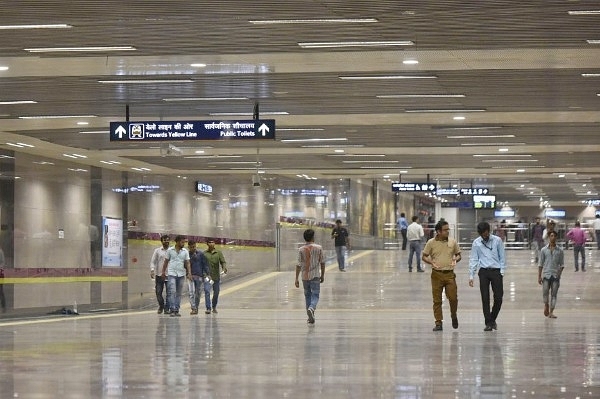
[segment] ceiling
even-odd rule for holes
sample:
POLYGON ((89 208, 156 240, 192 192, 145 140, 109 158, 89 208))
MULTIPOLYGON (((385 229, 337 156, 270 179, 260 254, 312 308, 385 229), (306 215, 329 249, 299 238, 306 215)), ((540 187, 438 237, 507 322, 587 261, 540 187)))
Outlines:
POLYGON ((258 169, 264 177, 331 179, 345 177, 410 182, 437 181, 442 187, 488 187, 498 200, 519 204, 538 203, 540 197, 554 205, 573 205, 582 200, 599 198, 600 178, 600 5, 592 1, 501 1, 489 2, 437 1, 253 1, 80 1, 76 2, 23 0, 4 8, 0 20, 0 148, 94 166, 147 174, 256 174, 258 169), (108 129, 110 121, 125 121, 128 108, 130 121, 226 120, 251 119, 256 102, 262 119, 276 119, 276 140, 171 142, 183 151, 181 156, 161 156, 160 144, 110 142, 108 129), (88 47, 92 46, 132 46, 127 50, 34 52, 30 49, 88 47), (67 24, 67 28, 22 29, 25 24, 67 24), (353 42, 343 47, 315 47, 314 43, 353 42), (405 41, 394 45, 368 46, 365 42, 405 41), (154 80, 150 82, 100 83, 113 80, 154 80), (75 153, 88 158, 70 159, 62 155, 75 153), (34 146, 17 148, 7 143, 23 143, 34 146), (248 113, 244 115, 224 116, 213 113, 248 113), (40 116, 70 116, 66 118, 31 118, 40 116), (417 60, 419 64, 404 64, 406 60, 417 60))

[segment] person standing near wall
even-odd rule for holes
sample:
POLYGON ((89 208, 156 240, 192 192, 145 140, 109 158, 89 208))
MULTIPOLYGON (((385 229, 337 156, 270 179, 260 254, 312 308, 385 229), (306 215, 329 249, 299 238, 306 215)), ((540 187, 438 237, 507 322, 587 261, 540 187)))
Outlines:
POLYGON ((208 239, 207 242, 208 249, 204 253, 208 263, 210 273, 210 277, 213 282, 212 287, 213 292, 212 301, 209 302, 211 285, 205 283, 205 296, 207 303, 207 307, 206 314, 214 313, 218 313, 217 308, 218 301, 220 290, 220 273, 221 268, 226 275, 227 271, 226 262, 223 253, 215 248, 215 239, 208 239), (213 306, 210 309, 209 306, 213 306))
POLYGON ((170 311, 168 286, 166 289, 165 298, 163 298, 163 291, 167 284, 166 280, 162 277, 161 272, 170 242, 168 235, 161 235, 160 239, 162 245, 154 250, 150 264, 150 271, 151 278, 155 280, 155 291, 157 302, 159 307, 157 313, 160 314, 164 312, 169 313, 170 311))
POLYGON ((531 228, 530 236, 531 238, 531 247, 535 252, 535 262, 537 265, 539 258, 539 254, 540 250, 544 247, 545 243, 544 242, 543 235, 545 227, 541 222, 539 217, 535 217, 535 224, 531 228))
POLYGON ((454 268, 457 262, 461 261, 461 252, 457 241, 449 237, 450 228, 447 221, 440 220, 435 226, 436 236, 427 242, 423 251, 422 257, 422 261, 432 266, 431 280, 433 301, 433 310, 435 321, 435 326, 432 331, 443 331, 442 293, 444 290, 449 301, 453 328, 458 329, 457 307, 458 303, 457 293, 456 276, 454 272, 454 268))
POLYGON ((574 245, 574 260, 575 272, 579 272, 579 254, 581 254, 581 268, 582 272, 586 272, 585 265, 585 246, 587 239, 584 230, 580 226, 580 221, 575 221, 575 227, 567 232, 566 237, 567 239, 572 241, 574 245))
POLYGON ((405 213, 401 213, 400 216, 397 221, 397 227, 401 234, 402 238, 402 250, 406 250, 407 244, 407 236, 408 222, 405 216, 405 213))
POLYGON ((190 267, 190 258, 189 253, 185 246, 187 239, 181 235, 175 237, 175 246, 168 249, 163 266, 162 273, 162 278, 168 278, 167 282, 168 286, 169 301, 172 317, 180 317, 180 304, 184 281, 186 277, 191 278, 190 267))
POLYGON ((301 274, 304 292, 306 309, 309 324, 315 324, 315 319, 314 315, 320 296, 320 284, 324 282, 325 266, 325 262, 322 247, 314 242, 315 231, 311 229, 306 229, 303 234, 305 245, 299 248, 295 276, 295 286, 299 289, 299 277, 301 274))
POLYGON ((497 325, 496 320, 501 308, 503 297, 503 278, 506 267, 505 255, 503 242, 499 237, 490 234, 490 225, 486 222, 480 222, 477 226, 477 231, 480 236, 473 241, 470 257, 469 268, 469 286, 474 287, 473 281, 475 273, 479 268, 478 274, 479 278, 483 312, 485 321, 485 326, 484 331, 491 331, 497 329, 497 325), (490 312, 490 285, 493 293, 493 305, 490 312))
MULTIPOLYGON (((201 291, 204 291, 204 278, 209 275, 209 271, 208 262, 203 252, 197 251, 196 242, 192 241, 188 241, 188 250, 190 257, 191 280, 189 282, 189 294, 191 309, 191 315, 197 315, 201 295, 201 291)), ((207 304, 207 309, 210 309, 210 295, 207 304)))
POLYGON ((595 219, 593 223, 593 229, 595 233, 595 237, 597 244, 597 249, 600 250, 600 214, 596 214, 595 219))
POLYGON ((421 266, 421 241, 424 236, 424 231, 420 223, 418 223, 418 216, 412 216, 412 223, 408 226, 407 233, 407 238, 409 242, 409 255, 408 264, 409 272, 412 272, 412 267, 413 255, 416 254, 417 272, 425 272, 421 266))
POLYGON ((349 234, 347 229, 342 226, 342 221, 339 219, 335 221, 336 227, 334 227, 332 231, 331 236, 334 240, 335 249, 338 265, 339 271, 345 272, 345 257, 346 249, 350 250, 349 234))
POLYGON ((544 316, 551 318, 556 318, 553 312, 555 308, 557 298, 557 294, 560 284, 560 279, 564 266, 564 253, 562 249, 556 245, 556 241, 558 233, 552 230, 548 235, 549 244, 543 248, 540 254, 540 262, 539 266, 538 283, 543 286, 544 316))

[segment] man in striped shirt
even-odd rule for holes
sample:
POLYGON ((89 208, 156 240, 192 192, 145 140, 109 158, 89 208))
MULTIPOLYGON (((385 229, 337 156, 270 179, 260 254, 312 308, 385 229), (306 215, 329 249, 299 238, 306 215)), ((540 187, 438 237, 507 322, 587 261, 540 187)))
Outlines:
POLYGON ((298 262, 296 267, 295 282, 295 286, 299 289, 299 277, 301 273, 304 292, 309 325, 314 324, 315 320, 314 314, 319 300, 320 288, 320 284, 324 282, 325 266, 323 251, 322 247, 314 242, 315 231, 311 229, 306 229, 303 235, 306 244, 299 248, 298 255, 298 262))

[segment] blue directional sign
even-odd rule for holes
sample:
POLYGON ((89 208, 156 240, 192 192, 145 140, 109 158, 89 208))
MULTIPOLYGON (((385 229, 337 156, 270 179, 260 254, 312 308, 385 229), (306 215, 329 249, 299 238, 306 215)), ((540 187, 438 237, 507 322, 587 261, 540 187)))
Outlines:
POLYGON ((202 121, 153 121, 131 122, 110 122, 110 141, 182 141, 205 140, 238 140, 275 139, 275 120, 269 119, 265 120, 246 120, 224 121, 220 120, 202 121))
POLYGON ((397 192, 437 192, 437 183, 410 183, 392 182, 392 191, 397 192))

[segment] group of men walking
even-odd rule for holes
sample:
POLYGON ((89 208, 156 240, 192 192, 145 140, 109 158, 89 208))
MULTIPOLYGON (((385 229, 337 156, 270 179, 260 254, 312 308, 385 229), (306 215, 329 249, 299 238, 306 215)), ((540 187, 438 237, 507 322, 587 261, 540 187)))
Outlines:
POLYGON ((213 239, 206 240, 207 250, 203 252, 197 250, 196 242, 187 240, 185 236, 179 235, 175 237, 175 246, 169 247, 170 239, 168 235, 161 235, 161 247, 155 249, 150 262, 151 276, 155 281, 155 291, 158 304, 158 314, 164 313, 174 317, 180 316, 181 297, 183 292, 184 280, 188 280, 189 295, 192 315, 197 315, 202 291, 204 291, 205 298, 206 314, 218 313, 217 307, 220 290, 220 282, 221 272, 227 273, 226 261, 221 251, 217 250, 213 239), (166 286, 166 299, 162 295, 166 286), (185 248, 186 241, 189 246, 185 248), (211 300, 211 289, 213 294, 211 300))

